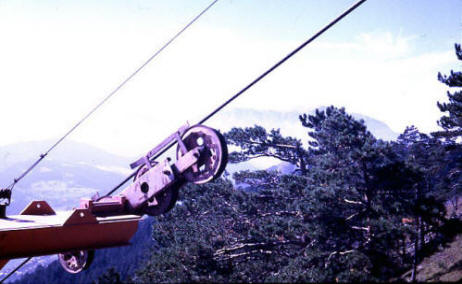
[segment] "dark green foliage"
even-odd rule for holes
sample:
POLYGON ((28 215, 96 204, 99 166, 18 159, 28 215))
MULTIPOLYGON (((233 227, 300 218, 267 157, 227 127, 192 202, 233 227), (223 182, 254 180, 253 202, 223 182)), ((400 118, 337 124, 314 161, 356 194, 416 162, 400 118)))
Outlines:
POLYGON ((453 217, 460 216, 460 204, 459 200, 462 194, 462 146, 459 144, 452 145, 448 151, 447 164, 442 181, 444 183, 445 187, 442 188, 440 193, 451 202, 450 209, 448 213, 453 217))
MULTIPOLYGON (((267 278, 270 279, 294 257, 302 255, 309 241, 304 234, 307 228, 304 228, 304 214, 294 206, 301 193, 299 187, 294 187, 292 191, 276 188, 254 192, 236 191, 230 182, 220 180, 215 183, 198 186, 188 186, 180 203, 168 214, 160 218, 153 231, 154 237, 159 243, 159 250, 154 252, 150 261, 137 275, 134 281, 147 282, 260 282, 267 278)), ((295 183, 299 185, 304 181, 298 181, 296 176, 281 177, 287 185, 295 183)))
POLYGON ((443 170, 446 164, 446 152, 444 146, 440 141, 425 134, 419 132, 416 127, 412 126, 406 128, 403 134, 401 134, 393 145, 395 150, 407 166, 420 174, 420 179, 415 185, 410 195, 408 196, 410 205, 407 218, 414 220, 409 226, 408 235, 413 242, 412 259, 412 278, 415 279, 417 272, 417 264, 424 258, 424 251, 430 251, 431 242, 426 242, 426 239, 435 239, 440 227, 447 220, 445 219, 446 211, 444 205, 447 197, 443 194, 441 189, 445 184, 441 182, 443 175, 443 170))
POLYGON ((342 109, 329 107, 324 111, 316 111, 315 115, 300 115, 303 125, 312 130, 308 133, 313 139, 310 143, 313 153, 313 162, 308 175, 311 193, 305 210, 314 214, 313 222, 317 225, 314 237, 318 242, 321 251, 329 252, 329 257, 323 262, 332 268, 335 275, 341 275, 342 279, 358 280, 355 273, 360 270, 363 278, 371 280, 385 280, 392 276, 398 263, 402 262, 397 253, 399 247, 396 236, 402 235, 405 229, 401 223, 401 218, 407 214, 413 186, 420 178, 418 173, 404 164, 394 152, 390 144, 374 138, 362 121, 356 121, 342 109))
POLYGON ((281 178, 280 174, 276 171, 250 171, 247 170, 243 171, 237 172, 233 174, 233 178, 238 186, 247 185, 247 190, 251 189, 253 190, 268 189, 274 187, 279 183, 281 178))
POLYGON ((300 140, 290 137, 284 137, 280 134, 280 130, 272 129, 269 133, 261 126, 256 125, 253 127, 248 127, 244 129, 240 128, 233 128, 224 135, 229 146, 235 146, 240 147, 241 151, 231 153, 229 160, 232 163, 237 163, 261 157, 270 157, 278 159, 282 161, 289 162, 297 166, 302 172, 306 172, 306 150, 303 148, 300 140))

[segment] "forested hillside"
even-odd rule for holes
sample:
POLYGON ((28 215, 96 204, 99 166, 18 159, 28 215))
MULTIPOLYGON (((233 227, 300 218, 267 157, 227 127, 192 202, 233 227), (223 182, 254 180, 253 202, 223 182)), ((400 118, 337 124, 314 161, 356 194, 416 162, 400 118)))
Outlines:
MULTIPOLYGON (((422 133, 411 125, 394 141, 389 142, 376 138, 367 128, 363 121, 353 118, 345 109, 332 106, 309 114, 299 114, 300 125, 306 129, 307 137, 284 137, 278 129, 266 129, 260 126, 230 129, 225 135, 228 145, 236 149, 229 157, 230 163, 238 163, 262 157, 272 157, 293 165, 294 171, 287 173, 275 171, 242 171, 232 175, 237 183, 245 186, 237 189, 228 178, 202 185, 189 185, 182 189, 180 199, 170 212, 157 218, 152 227, 152 244, 150 234, 140 234, 144 240, 134 240, 135 247, 124 250, 120 256, 98 255, 99 262, 80 278, 65 277, 58 266, 41 268, 21 281, 28 283, 59 283, 71 281, 86 282, 92 279, 101 283, 123 281, 136 283, 181 282, 339 282, 415 280, 425 264, 440 249, 459 240, 462 229, 459 206, 462 146, 458 141, 462 133, 462 92, 449 93, 449 102, 437 104, 444 114, 439 123, 444 130, 433 134, 422 133), (99 268, 104 261, 114 261, 115 270, 103 271, 99 268), (304 146, 301 140, 308 141, 309 147, 304 146)), ((462 87, 462 72, 451 72, 450 76, 439 75, 439 80, 451 87, 462 87)), ((462 60, 461 46, 456 45, 456 55, 462 60)), ((454 255, 462 251, 456 244, 454 255)))

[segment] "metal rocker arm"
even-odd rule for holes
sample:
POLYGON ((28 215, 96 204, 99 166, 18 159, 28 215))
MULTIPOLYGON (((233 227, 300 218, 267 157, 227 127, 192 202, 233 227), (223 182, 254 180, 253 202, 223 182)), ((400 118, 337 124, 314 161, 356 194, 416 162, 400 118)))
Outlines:
POLYGON ((100 200, 82 199, 80 208, 89 208, 95 215, 104 216, 127 214, 134 214, 141 215, 146 214, 155 216, 167 212, 175 205, 179 190, 185 182, 191 182, 199 184, 207 182, 219 177, 224 170, 227 162, 227 148, 223 136, 217 131, 206 126, 198 125, 190 127, 187 123, 164 140, 145 155, 130 165, 131 168, 139 167, 134 182, 117 195, 103 198, 100 200), (173 142, 177 142, 176 161, 171 164, 171 159, 167 158, 161 162, 151 161, 152 157, 156 156, 173 142))

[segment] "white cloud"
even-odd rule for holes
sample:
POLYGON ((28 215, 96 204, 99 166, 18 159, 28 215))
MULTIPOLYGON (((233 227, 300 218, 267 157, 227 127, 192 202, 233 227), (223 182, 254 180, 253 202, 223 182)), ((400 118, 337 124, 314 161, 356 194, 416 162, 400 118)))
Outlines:
POLYGON ((391 58, 404 56, 409 55, 412 50, 412 40, 417 38, 415 36, 405 37, 399 36, 395 36, 389 32, 384 32, 386 33, 360 34, 358 37, 358 45, 362 47, 357 50, 362 51, 384 58, 391 58))

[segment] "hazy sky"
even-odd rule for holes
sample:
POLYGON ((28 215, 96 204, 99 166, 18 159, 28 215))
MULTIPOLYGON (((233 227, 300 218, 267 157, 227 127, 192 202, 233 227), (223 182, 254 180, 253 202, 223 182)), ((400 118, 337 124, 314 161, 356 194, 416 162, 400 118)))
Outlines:
MULTIPOLYGON (((128 1, 18 1, 0 0, 0 146, 21 141, 55 138, 63 134, 195 15, 209 4, 211 0, 128 1)), ((462 41, 462 0, 370 0, 231 105, 230 107, 302 112, 324 105, 346 106, 347 111, 363 114, 385 122, 396 132, 402 132, 406 125, 414 124, 425 132, 437 129, 436 121, 440 116, 435 102, 446 99, 446 87, 436 80, 438 71, 449 73, 450 69, 461 70, 462 66, 455 58, 453 44, 462 41)), ((107 149, 111 152, 131 156, 144 152, 186 121, 195 122, 243 87, 344 10, 355 2, 350 0, 220 0, 215 6, 126 86, 106 105, 69 138, 107 149)), ((211 120, 210 124, 218 128, 227 122, 211 120)))

